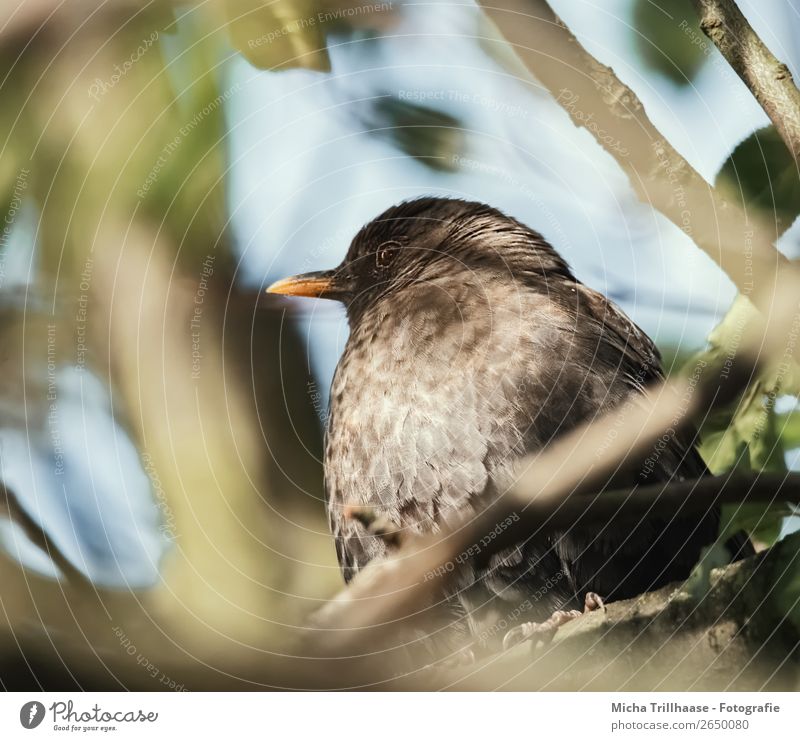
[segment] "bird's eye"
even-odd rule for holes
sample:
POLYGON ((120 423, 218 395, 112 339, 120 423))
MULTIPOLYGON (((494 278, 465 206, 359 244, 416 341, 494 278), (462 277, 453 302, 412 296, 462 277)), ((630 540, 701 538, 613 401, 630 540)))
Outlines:
POLYGON ((376 254, 376 265, 380 268, 385 268, 389 266, 394 259, 400 244, 392 240, 381 245, 376 254))

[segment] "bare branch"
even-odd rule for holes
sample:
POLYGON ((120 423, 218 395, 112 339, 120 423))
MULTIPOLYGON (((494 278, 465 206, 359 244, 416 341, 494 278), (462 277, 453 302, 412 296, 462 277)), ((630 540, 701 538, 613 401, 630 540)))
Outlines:
POLYGON ((717 47, 731 67, 745 83, 770 119, 796 161, 800 164, 800 93, 787 66, 776 58, 756 33, 733 0, 693 0, 700 22, 701 29, 717 47))
MULTIPOLYGON (((556 99, 577 126, 585 128, 625 171, 639 199, 656 208, 692 238, 698 246, 723 268, 744 295, 751 295, 770 288, 776 269, 786 261, 773 246, 778 236, 776 224, 767 225, 722 197, 671 145, 651 122, 636 94, 616 76, 613 70, 590 55, 544 0, 509 0, 500 7, 492 0, 486 0, 480 4, 531 73, 556 99)), ((763 309, 762 298, 754 297, 763 309)))

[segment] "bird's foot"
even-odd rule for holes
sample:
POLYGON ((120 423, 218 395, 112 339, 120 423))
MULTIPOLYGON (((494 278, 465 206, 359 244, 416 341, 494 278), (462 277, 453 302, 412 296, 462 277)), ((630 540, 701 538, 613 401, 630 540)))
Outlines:
POLYGON ((541 623, 527 622, 513 628, 506 633, 503 640, 503 649, 507 650, 527 640, 532 640, 535 647, 539 645, 547 645, 552 641, 559 627, 564 624, 581 616, 580 610, 558 610, 553 613, 549 619, 541 623))
POLYGON ((405 533, 395 524, 383 515, 378 514, 374 508, 364 505, 348 505, 344 511, 345 518, 357 521, 365 528, 368 533, 380 539, 390 548, 396 549, 402 546, 405 538, 405 533))
POLYGON ((605 604, 603 599, 596 592, 587 592, 585 596, 583 613, 585 614, 600 609, 605 609, 605 604))
POLYGON ((584 614, 605 608, 604 600, 596 592, 587 592, 584 599, 584 607, 583 612, 576 610, 565 611, 561 610, 554 612, 549 619, 541 623, 527 622, 515 627, 507 632, 503 641, 503 648, 506 650, 527 640, 533 640, 535 646, 549 644, 553 639, 559 627, 579 617, 584 614))

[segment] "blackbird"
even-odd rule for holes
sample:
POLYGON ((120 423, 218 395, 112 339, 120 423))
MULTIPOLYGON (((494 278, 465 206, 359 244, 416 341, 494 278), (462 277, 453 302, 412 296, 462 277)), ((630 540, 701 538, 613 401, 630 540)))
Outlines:
MULTIPOLYGON (((291 277, 270 286, 269 292, 338 300, 345 304, 351 332, 333 381, 325 453, 327 507, 344 580, 386 552, 387 544, 347 513, 354 504, 372 506, 396 526, 420 534, 458 523, 504 492, 521 457, 545 447, 563 433, 626 402, 663 377, 659 353, 651 339, 608 299, 577 280, 564 260, 539 233, 487 204, 427 196, 393 206, 359 230, 339 268, 291 277)), ((720 512, 714 507, 701 516, 647 517, 623 529, 585 528, 528 537, 479 567, 462 558, 445 600, 455 625, 475 644, 489 648, 500 631, 515 641, 546 630, 606 600, 624 599, 688 576, 702 550, 717 537, 720 512)), ((631 484, 700 477, 707 472, 690 431, 669 436, 631 478, 631 484)))

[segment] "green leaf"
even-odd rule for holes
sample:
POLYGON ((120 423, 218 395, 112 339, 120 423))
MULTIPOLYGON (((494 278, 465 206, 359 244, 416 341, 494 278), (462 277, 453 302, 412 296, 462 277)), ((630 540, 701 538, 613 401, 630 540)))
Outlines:
POLYGON ((401 100, 390 95, 378 100, 373 106, 371 116, 367 123, 374 135, 388 139, 399 149, 432 169, 450 171, 455 169, 457 160, 456 155, 464 151, 465 139, 460 121, 451 115, 421 104, 401 100))
POLYGON ((731 555, 721 538, 710 545, 703 548, 698 562, 693 568, 689 576, 684 583, 684 589, 688 592, 698 601, 706 595, 710 588, 710 576, 713 569, 718 568, 730 563, 731 555))
POLYGON ((736 147, 718 174, 715 184, 729 200, 751 208, 755 207, 775 218, 780 232, 785 231, 800 213, 800 180, 795 163, 783 141, 771 125, 755 132, 736 147))
POLYGON ((696 13, 690 0, 636 0, 633 10, 633 24, 637 32, 634 36, 636 47, 644 62, 653 70, 665 76, 676 84, 687 85, 692 81, 703 64, 707 55, 715 52, 713 45, 700 29, 696 13))
POLYGON ((783 443, 784 449, 789 450, 800 447, 800 410, 793 410, 776 416, 775 422, 783 443))
POLYGON ((291 68, 303 68, 322 71, 330 71, 330 62, 326 47, 326 33, 324 20, 320 20, 321 4, 312 0, 226 0, 225 5, 228 21, 228 31, 232 43, 252 65, 260 69, 291 68))
MULTIPOLYGON (((798 375, 795 365, 778 370, 766 369, 736 401, 710 415, 703 421, 700 451, 710 470, 717 475, 739 470, 786 472, 785 453, 787 439, 785 431, 791 421, 800 428, 800 421, 775 413, 775 401, 782 392, 795 392, 798 375)), ((723 506, 720 536, 722 542, 741 530, 747 531, 758 544, 771 545, 779 538, 783 518, 791 514, 790 508, 783 504, 755 503, 723 506)), ((739 346, 744 327, 756 314, 756 309, 746 297, 738 296, 724 319, 710 334, 708 349, 696 357, 711 366, 723 367, 734 355, 739 346)))
POLYGON ((782 621, 787 615, 796 628, 800 630, 800 532, 788 536, 776 546, 775 588, 769 592, 776 610, 776 617, 782 621))
POLYGON ((784 518, 792 515, 794 511, 790 505, 781 502, 768 505, 760 503, 726 505, 722 507, 722 518, 720 528, 720 540, 723 542, 738 532, 745 531, 759 544, 766 546, 771 546, 777 541, 781 531, 784 518))

